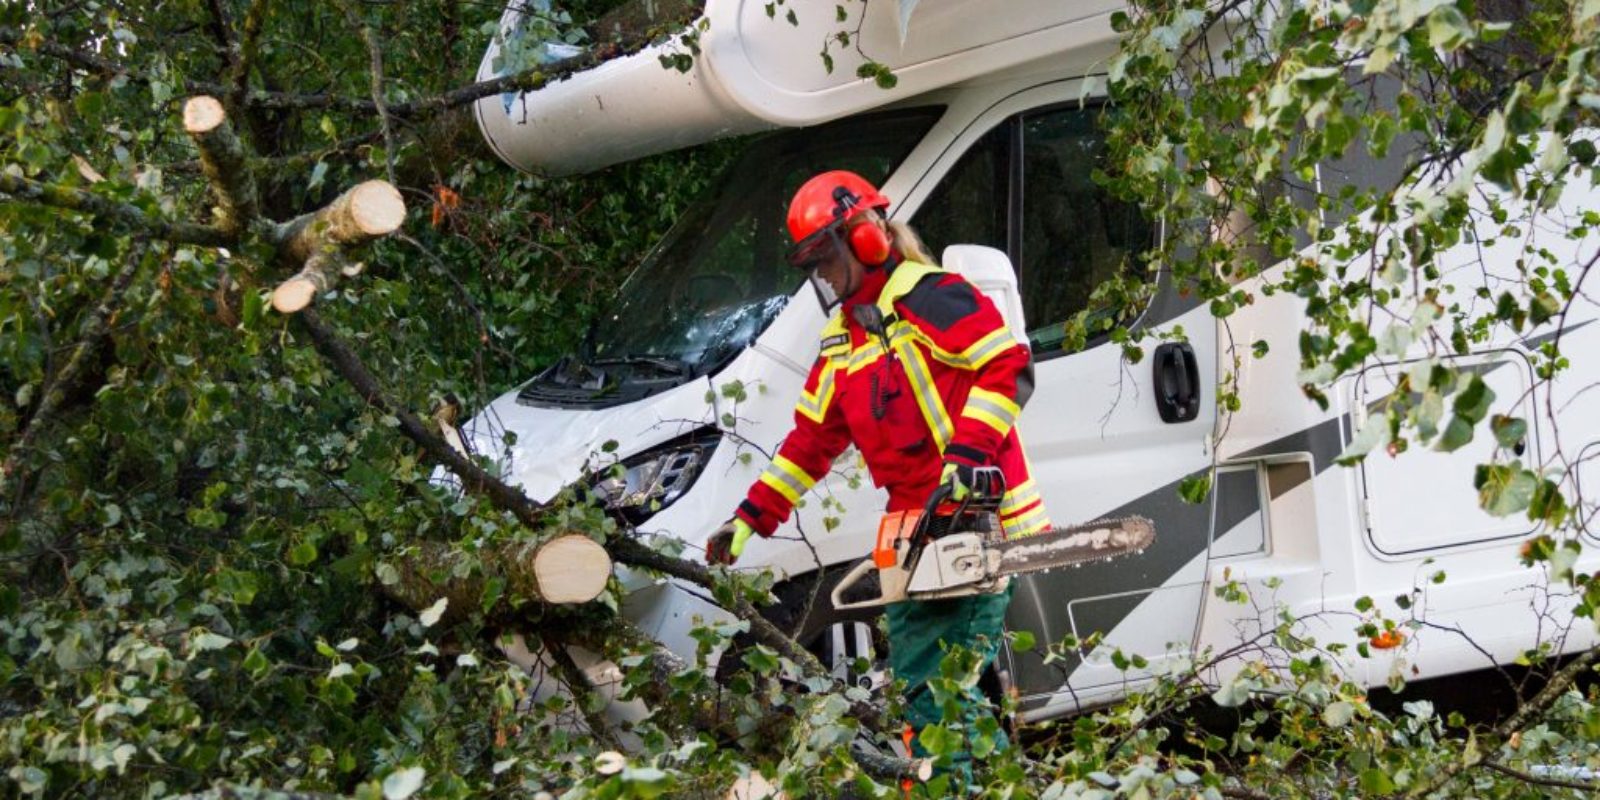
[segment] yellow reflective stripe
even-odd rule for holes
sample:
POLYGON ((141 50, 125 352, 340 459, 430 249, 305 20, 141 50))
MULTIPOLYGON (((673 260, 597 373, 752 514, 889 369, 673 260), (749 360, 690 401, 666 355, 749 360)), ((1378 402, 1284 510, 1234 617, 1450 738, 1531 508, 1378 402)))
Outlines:
POLYGON ((880 294, 876 304, 884 316, 888 317, 894 313, 893 304, 913 289, 922 279, 931 274, 942 273, 946 271, 935 266, 907 260, 895 267, 880 294))
POLYGON ((853 374, 861 369, 874 363, 882 358, 884 354, 883 346, 875 341, 871 341, 857 350, 850 356, 848 367, 848 374, 853 374))
POLYGON ((917 340, 927 346, 937 360, 952 366, 967 369, 977 369, 1013 345, 1021 346, 1010 334, 1009 328, 1003 326, 984 337, 961 353, 952 352, 941 347, 922 331, 913 329, 917 340))
POLYGON ((981 339, 959 355, 959 359, 971 368, 976 369, 981 367, 995 356, 1012 346, 1018 344, 1007 327, 1002 326, 981 339))
POLYGON ((927 365, 920 352, 910 341, 902 338, 896 342, 896 349, 912 383, 912 391, 930 429, 934 433, 938 450, 942 453, 952 435, 953 427, 932 379, 927 365))
POLYGON ((806 473, 786 457, 779 455, 774 458, 772 462, 760 477, 760 481, 777 491, 792 503, 797 503, 800 496, 812 486, 814 482, 806 473))
POLYGON ((1050 521, 1041 503, 1029 511, 1015 518, 1009 519, 1002 518, 1002 531, 1008 537, 1012 537, 1028 535, 1040 532, 1050 527, 1050 521))
POLYGON ((974 386, 969 395, 969 399, 977 399, 998 406, 1001 415, 1014 423, 1015 419, 1022 409, 1011 399, 1000 393, 974 386))
POLYGON ((988 426, 1003 436, 1009 431, 1010 427, 1007 421, 994 415, 990 410, 984 408, 980 405, 975 404, 969 399, 967 405, 963 408, 961 416, 965 418, 974 419, 988 426))
POLYGON ((978 388, 974 388, 969 395, 962 411, 963 417, 976 419, 988 425, 1003 436, 1011 429, 1020 410, 1016 404, 1000 394, 978 388))
POLYGON ((816 391, 812 392, 802 391, 802 395, 797 403, 797 410, 810 419, 820 424, 824 419, 835 390, 834 379, 835 368, 831 362, 823 367, 816 391))
POLYGON ((1002 523, 1003 534, 1008 538, 1017 538, 1034 535, 1047 531, 1051 528, 1051 523, 1048 517, 1043 516, 1041 508, 1041 514, 1039 519, 1024 525, 1015 523, 1002 523))
POLYGON ((1039 495, 1036 483, 1030 478, 1018 486, 1007 491, 1002 500, 999 512, 1002 517, 1012 514, 1038 499, 1039 495))

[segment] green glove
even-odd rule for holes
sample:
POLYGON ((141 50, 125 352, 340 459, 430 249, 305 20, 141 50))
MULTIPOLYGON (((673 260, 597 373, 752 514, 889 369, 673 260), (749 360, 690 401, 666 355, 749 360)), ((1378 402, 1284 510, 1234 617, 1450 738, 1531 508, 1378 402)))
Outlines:
POLYGON ((960 465, 953 462, 945 462, 940 479, 940 485, 949 485, 951 489, 950 499, 955 502, 964 502, 972 491, 964 479, 960 465))
POLYGON ((754 533, 754 529, 741 518, 736 517, 722 526, 708 538, 706 549, 706 559, 708 563, 731 565, 740 557, 748 541, 754 533))

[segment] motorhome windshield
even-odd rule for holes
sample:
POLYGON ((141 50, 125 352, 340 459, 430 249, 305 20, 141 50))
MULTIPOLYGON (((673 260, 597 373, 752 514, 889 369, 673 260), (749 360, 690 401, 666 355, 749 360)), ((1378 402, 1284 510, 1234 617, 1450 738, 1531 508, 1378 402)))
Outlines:
POLYGON ((608 311, 598 321, 580 359, 589 366, 626 365, 654 380, 677 369, 686 377, 713 371, 751 343, 782 309, 802 279, 784 260, 789 243, 785 220, 788 200, 804 180, 826 169, 849 169, 878 184, 886 179, 938 118, 940 108, 919 108, 858 117, 820 127, 775 133, 755 140, 707 194, 685 214, 659 246, 649 253, 625 282, 608 311))

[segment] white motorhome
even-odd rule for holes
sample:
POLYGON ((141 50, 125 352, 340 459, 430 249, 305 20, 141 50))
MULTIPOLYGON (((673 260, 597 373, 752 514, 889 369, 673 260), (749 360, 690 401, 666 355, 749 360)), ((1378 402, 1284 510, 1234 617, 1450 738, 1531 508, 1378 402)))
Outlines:
MULTIPOLYGON (((1327 411, 1304 399, 1299 389, 1296 340, 1305 322, 1300 298, 1263 295, 1224 324, 1162 279, 1131 325, 1187 335, 1131 364, 1105 339, 1064 350, 1062 328, 1100 280, 1127 268, 1162 232, 1135 209, 1110 198, 1089 177, 1103 151, 1099 120, 1115 2, 921 0, 903 32, 892 4, 871 3, 852 47, 834 49, 834 70, 825 70, 817 50, 837 28, 832 7, 796 5, 798 25, 770 18, 763 2, 708 0, 699 54, 686 74, 660 66, 661 47, 616 60, 533 93, 486 98, 475 108, 483 134, 504 160, 520 169, 567 174, 732 135, 776 131, 753 141, 715 190, 638 266, 582 348, 494 402, 464 428, 469 443, 537 501, 593 476, 584 469, 606 441, 616 442, 627 478, 601 485, 615 512, 647 532, 671 533, 695 548, 730 514, 785 434, 825 318, 785 259, 784 206, 798 183, 824 169, 849 168, 882 185, 893 218, 910 221, 946 261, 995 295, 1035 352, 1037 389, 1019 421, 1043 496, 1058 522, 1139 513, 1155 521, 1159 539, 1147 552, 1099 566, 1026 577, 1017 587, 1007 623, 1046 642, 1103 631, 1105 645, 1082 659, 1048 662, 1037 653, 1002 651, 998 666, 1022 697, 1025 718, 1051 717, 1115 699, 1172 659, 1235 643, 1260 610, 1218 600, 1211 589, 1231 579, 1297 614, 1348 609, 1364 595, 1395 616, 1419 615, 1432 622, 1397 648, 1346 664, 1356 679, 1379 685, 1402 658, 1409 678, 1489 667, 1554 636, 1540 601, 1543 571, 1519 567, 1516 549, 1534 528, 1519 516, 1497 518, 1477 510, 1470 476, 1494 445, 1483 437, 1458 452, 1375 456, 1356 469, 1333 463, 1410 357, 1383 357, 1332 388, 1327 411), (858 49, 893 67, 899 84, 887 90, 856 76, 858 49), (1219 414, 1216 385, 1231 373, 1233 347, 1244 355, 1237 378, 1242 410, 1219 414), (1179 500, 1180 482, 1211 473, 1215 488, 1200 505, 1179 500), (1108 657, 1115 648, 1149 657, 1148 668, 1123 671, 1108 657), (1409 612, 1392 599, 1424 589, 1409 612), (1256 340, 1271 344, 1265 358, 1248 357, 1256 340)), ((884 501, 849 452, 774 539, 753 542, 740 568, 776 567, 794 588, 867 554, 884 501)), ((1594 376, 1570 375, 1535 392, 1527 355, 1541 340, 1503 338, 1466 358, 1530 426, 1525 458, 1600 449, 1600 395, 1582 393, 1594 376)), ((626 614, 667 646, 692 654, 691 627, 725 613, 677 583, 626 572, 626 614)), ((820 601, 806 627, 806 643, 839 667, 874 648, 868 618, 837 614, 820 601)), ((1498 272, 1520 241, 1443 253, 1440 268, 1463 271, 1462 296, 1498 272)), ((1394 179, 1399 163, 1370 161, 1357 149, 1318 175, 1319 189, 1394 179)), ((1600 347, 1600 306, 1580 299, 1567 317, 1566 352, 1600 347)), ((1554 232, 1545 244, 1569 264, 1598 245, 1554 232)), ((1318 632, 1329 641, 1355 641, 1354 623, 1335 617, 1318 632)), ((1571 190, 1565 207, 1600 207, 1591 189, 1571 190)), ((1568 652, 1595 641, 1586 623, 1562 644, 1568 652)), ((498 44, 485 55, 480 78, 502 69, 498 44)), ((501 22, 509 38, 518 35, 520 3, 501 22)))

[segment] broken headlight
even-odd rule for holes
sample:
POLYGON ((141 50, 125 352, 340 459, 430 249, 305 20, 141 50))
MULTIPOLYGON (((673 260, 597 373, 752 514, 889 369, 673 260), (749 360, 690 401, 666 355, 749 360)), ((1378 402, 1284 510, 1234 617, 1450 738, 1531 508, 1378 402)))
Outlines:
POLYGON ((596 475, 591 487, 597 499, 611 512, 634 524, 638 524, 687 493, 713 453, 721 435, 715 428, 705 428, 675 439, 623 460, 596 475))

